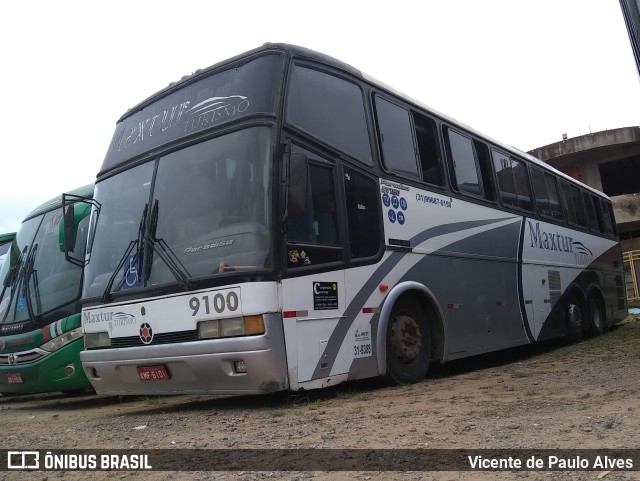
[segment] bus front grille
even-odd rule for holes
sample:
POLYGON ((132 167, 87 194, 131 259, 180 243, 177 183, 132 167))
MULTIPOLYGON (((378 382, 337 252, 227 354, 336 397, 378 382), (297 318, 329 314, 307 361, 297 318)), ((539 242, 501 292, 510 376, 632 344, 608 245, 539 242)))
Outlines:
POLYGON ((140 336, 131 336, 111 339, 111 348, 118 348, 137 347, 147 345, 154 345, 189 342, 198 340, 196 330, 186 331, 163 333, 155 334, 153 337, 151 342, 146 344, 142 342, 140 336))
POLYGON ((39 350, 32 350, 17 353, 1 354, 0 357, 0 366, 6 366, 21 365, 35 362, 42 358, 47 354, 39 350))

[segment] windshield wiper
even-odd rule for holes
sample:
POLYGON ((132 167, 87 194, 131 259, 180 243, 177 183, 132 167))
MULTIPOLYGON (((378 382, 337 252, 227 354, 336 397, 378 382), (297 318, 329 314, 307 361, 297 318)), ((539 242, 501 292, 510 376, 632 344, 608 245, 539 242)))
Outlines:
MULTIPOLYGON (((143 250, 143 244, 145 236, 148 206, 146 202, 139 225, 138 234, 137 238, 131 241, 113 272, 101 297, 103 303, 109 302, 114 281, 134 248, 136 248, 135 255, 135 261, 139 269, 139 265, 143 250)), ((116 287, 118 291, 124 282, 125 275, 116 287)))
POLYGON ((30 287, 29 283, 32 278, 34 279, 34 288, 38 313, 42 313, 42 310, 37 272, 34 268, 36 254, 38 247, 38 243, 35 243, 32 248, 26 261, 24 267, 24 271, 22 283, 22 294, 25 299, 29 316, 31 319, 35 319, 35 315, 32 304, 30 287))
POLYGON ((159 201, 156 199, 153 205, 150 216, 149 225, 149 230, 145 240, 144 271, 144 278, 148 279, 152 270, 153 253, 157 252, 159 257, 167 266, 182 288, 186 291, 196 288, 189 280, 190 274, 186 268, 168 245, 164 239, 156 237, 159 207, 159 201))
MULTIPOLYGON (((22 275, 23 269, 23 262, 29 246, 25 246, 21 252, 14 266, 10 270, 9 276, 5 279, 2 292, 0 299, 3 299, 6 291, 8 287, 12 287, 9 301, 6 307, 5 313, 1 322, 5 322, 18 289, 13 287, 19 287, 19 281, 22 275)), ((6 262, 11 262, 8 258, 6 262)))

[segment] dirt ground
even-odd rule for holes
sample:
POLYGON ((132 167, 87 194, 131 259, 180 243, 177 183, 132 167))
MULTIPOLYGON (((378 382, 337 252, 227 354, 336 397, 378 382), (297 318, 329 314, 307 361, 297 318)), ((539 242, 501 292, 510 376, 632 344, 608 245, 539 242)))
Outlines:
MULTIPOLYGON (((208 396, 131 397, 41 395, 0 398, 0 449, 128 449, 353 448, 404 449, 423 448, 579 449, 640 448, 640 319, 629 318, 621 325, 602 336, 571 346, 555 341, 431 367, 428 379, 415 385, 386 387, 377 382, 351 382, 321 391, 227 398, 208 396)), ((370 481, 380 479, 403 480, 501 480, 520 479, 639 480, 640 471, 628 472, 599 470, 575 472, 490 471, 462 472, 372 471, 327 472, 312 471, 114 472, 0 472, 0 479, 49 481, 66 479, 145 480, 307 480, 314 479, 370 481)))

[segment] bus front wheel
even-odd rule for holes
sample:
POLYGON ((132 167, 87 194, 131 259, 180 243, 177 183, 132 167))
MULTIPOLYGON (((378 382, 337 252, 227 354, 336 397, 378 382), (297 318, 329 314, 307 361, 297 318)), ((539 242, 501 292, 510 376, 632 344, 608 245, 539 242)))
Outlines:
POLYGON ((431 345, 429 325, 423 310, 417 302, 404 300, 396 304, 392 310, 387 329, 386 342, 386 380, 394 384, 413 383, 424 379, 428 368, 431 356, 431 345))

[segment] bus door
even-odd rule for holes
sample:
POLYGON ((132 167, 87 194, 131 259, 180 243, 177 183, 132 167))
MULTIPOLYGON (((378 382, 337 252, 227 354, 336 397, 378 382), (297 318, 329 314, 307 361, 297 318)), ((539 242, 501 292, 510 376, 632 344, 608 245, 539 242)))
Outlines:
POLYGON ((326 351, 330 345, 335 350, 338 326, 345 322, 344 313, 346 306, 345 289, 343 233, 338 215, 337 168, 336 164, 311 151, 292 145, 292 154, 289 195, 287 208, 286 265, 287 278, 282 281, 282 299, 284 328, 288 359, 290 383, 294 390, 299 383, 341 374, 349 368, 342 363, 334 363, 336 353, 330 354, 326 351))
POLYGON ((285 308, 283 319, 288 358, 290 383, 294 390, 300 383, 344 373, 349 368, 342 363, 333 363, 334 357, 329 353, 328 348, 332 335, 346 320, 344 316, 345 304, 344 272, 343 270, 300 278, 287 279, 283 281, 283 304, 285 308))

